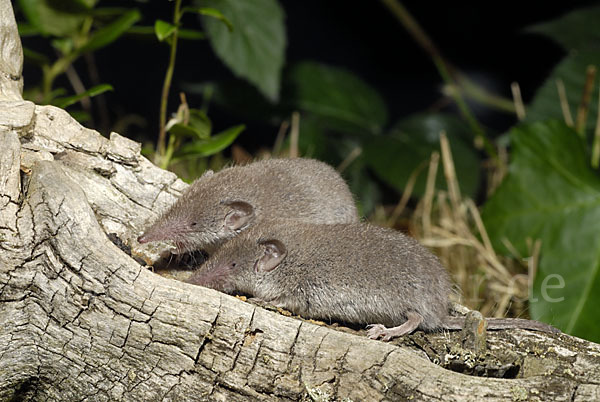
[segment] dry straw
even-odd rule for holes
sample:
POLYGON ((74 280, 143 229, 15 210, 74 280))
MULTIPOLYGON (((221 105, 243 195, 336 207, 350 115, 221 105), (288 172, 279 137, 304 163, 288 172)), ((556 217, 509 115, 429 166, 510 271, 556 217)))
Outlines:
MULTIPOLYGON (((510 258, 496 254, 493 248, 477 207, 471 199, 462 195, 454 167, 451 149, 446 135, 443 131, 440 136, 441 154, 434 152, 429 161, 425 194, 418 204, 410 219, 410 231, 422 244, 433 249, 451 273, 460 290, 460 302, 471 308, 477 309, 487 316, 525 316, 529 285, 528 274, 534 274, 537 258, 522 260, 515 251, 514 257, 510 258), (440 155, 442 164, 447 190, 437 189, 435 185, 439 165, 440 155)), ((391 226, 397 221, 406 206, 418 174, 425 166, 419 166, 411 176, 399 203, 387 220, 387 224, 391 226)), ((495 179, 494 183, 501 181, 502 172, 490 175, 495 179)), ((532 246, 539 251, 539 241, 532 246)), ((510 251, 515 249, 508 242, 510 251)))

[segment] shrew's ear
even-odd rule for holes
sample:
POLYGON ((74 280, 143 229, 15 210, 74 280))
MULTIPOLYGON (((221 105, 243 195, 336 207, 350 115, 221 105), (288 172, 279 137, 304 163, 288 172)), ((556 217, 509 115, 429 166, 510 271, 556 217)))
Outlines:
POLYGON ((260 243, 264 249, 264 253, 257 262, 255 266, 255 272, 267 272, 271 271, 277 267, 285 258, 287 254, 287 251, 283 243, 278 240, 268 240, 260 243))
POLYGON ((242 201, 233 201, 225 203, 228 208, 224 218, 224 226, 228 229, 232 231, 238 230, 246 225, 254 216, 254 207, 250 204, 246 202, 242 201))

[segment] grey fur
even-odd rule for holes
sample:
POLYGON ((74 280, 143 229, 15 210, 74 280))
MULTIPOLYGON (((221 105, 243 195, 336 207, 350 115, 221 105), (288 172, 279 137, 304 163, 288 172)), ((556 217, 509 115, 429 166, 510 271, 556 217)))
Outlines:
POLYGON ((441 328, 447 315, 451 285, 447 272, 436 257, 412 238, 396 231, 366 224, 317 225, 281 221, 256 226, 224 244, 203 267, 189 278, 188 282, 213 288, 230 293, 235 292, 246 293, 306 317, 360 324, 400 325, 407 320, 407 313, 416 312, 423 317, 420 328, 430 330, 441 328), (267 273, 255 272, 255 265, 265 251, 263 242, 271 240, 280 241, 288 251, 278 267, 267 273))
POLYGON ((317 223, 347 223, 358 222, 359 218, 351 192, 343 179, 331 166, 316 160, 300 158, 290 159, 272 159, 259 161, 243 166, 230 167, 215 173, 209 171, 193 183, 176 203, 145 231, 137 240, 143 243, 154 241, 173 241, 180 251, 213 250, 223 242, 264 219, 296 219, 301 221, 317 223))
MULTIPOLYGON (((305 317, 359 324, 371 324, 368 335, 373 339, 382 338, 386 340, 411 332, 416 328, 426 330, 461 329, 465 318, 449 316, 451 285, 448 273, 437 258, 414 239, 396 231, 363 223, 326 225, 284 221, 277 221, 257 225, 224 244, 187 282, 216 289, 228 293, 245 293, 305 317)), ((560 332, 547 324, 521 319, 488 319, 488 329, 522 328, 548 332, 560 332)))

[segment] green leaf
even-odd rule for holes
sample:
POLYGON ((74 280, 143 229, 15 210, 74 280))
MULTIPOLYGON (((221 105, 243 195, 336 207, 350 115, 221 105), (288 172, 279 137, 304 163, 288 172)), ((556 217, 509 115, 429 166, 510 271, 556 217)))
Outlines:
POLYGON ((66 0, 59 2, 51 0, 19 0, 19 5, 29 23, 36 29, 44 35, 52 35, 60 37, 71 35, 78 31, 81 25, 89 13, 89 8, 85 4, 75 0, 66 0))
POLYGON ((206 114, 202 110, 191 109, 190 112, 189 121, 187 125, 181 124, 182 123, 175 124, 169 129, 169 133, 181 137, 194 137, 201 140, 209 139, 210 137, 212 125, 210 120, 206 114))
POLYGON ((206 157, 217 153, 228 147, 238 136, 245 128, 245 125, 239 125, 230 128, 220 133, 213 136, 207 140, 198 140, 193 142, 193 143, 182 146, 180 150, 176 154, 176 159, 182 159, 186 157, 206 157))
POLYGON ((161 20, 155 20, 154 31, 159 41, 163 41, 175 32, 177 28, 176 26, 168 22, 161 20))
POLYGON ((168 130, 169 133, 176 136, 177 137, 185 138, 186 137, 198 137, 201 135, 194 128, 184 124, 180 123, 176 123, 171 126, 168 130))
POLYGON ((182 13, 190 12, 199 14, 200 15, 214 18, 220 21, 225 24, 231 33, 233 30, 233 25, 219 10, 212 8, 203 8, 187 7, 183 7, 182 13))
POLYGON ((344 70, 312 62, 304 62, 295 64, 289 74, 289 78, 292 88, 291 101, 296 108, 313 113, 326 119, 332 127, 341 131, 365 132, 373 134, 379 134, 387 123, 387 111, 384 101, 376 91, 353 74, 344 70))
POLYGON ((600 7, 596 6, 595 7, 583 8, 575 10, 557 19, 550 21, 534 25, 526 29, 526 32, 539 33, 551 38, 562 46, 566 50, 577 49, 581 50, 586 47, 592 47, 597 48, 597 44, 600 43, 600 26, 597 24, 600 19, 600 7))
MULTIPOLYGON (((600 53, 592 50, 574 52, 561 61, 554 69, 543 85, 536 93, 530 104, 527 108, 527 114, 526 121, 533 122, 551 118, 563 120, 563 117, 557 85, 557 80, 560 79, 564 83, 567 99, 573 120, 576 120, 577 110, 581 102, 586 76, 586 72, 587 66, 592 65, 600 67, 600 53)), ((598 107, 597 84, 596 84, 589 107, 589 111, 586 125, 588 133, 592 133, 596 120, 598 107)))
POLYGON ((211 121, 204 111, 196 109, 189 109, 189 125, 191 126, 199 133, 198 136, 199 139, 206 139, 210 137, 212 129, 212 125, 211 121))
POLYGON ((513 152, 508 175, 483 209, 483 220, 496 249, 506 251, 501 239, 507 238, 524 257, 528 256, 528 240, 541 239, 541 255, 530 302, 531 318, 551 323, 566 332, 596 342, 600 341, 600 249, 598 240, 600 231, 600 177, 589 166, 584 143, 575 132, 561 122, 555 120, 549 122, 520 125, 512 130, 511 137, 513 152))
MULTIPOLYGON (((363 153, 366 162, 381 179, 401 193, 412 173, 419 167, 424 167, 420 173, 413 189, 413 196, 420 197, 424 194, 427 176, 427 163, 433 151, 440 151, 439 136, 442 130, 446 131, 450 145, 461 192, 471 197, 476 195, 480 180, 480 161, 477 154, 469 144, 469 129, 464 123, 454 116, 441 114, 420 114, 401 121, 386 136, 375 136, 365 141, 363 153)), ((436 178, 436 189, 446 188, 446 182, 440 168, 436 178)))
POLYGON ((201 5, 220 10, 235 27, 232 33, 225 25, 211 17, 203 16, 202 20, 214 51, 236 76, 247 80, 258 88, 265 97, 274 102, 279 99, 281 72, 284 61, 284 54, 286 43, 286 35, 284 21, 284 12, 276 0, 202 0, 201 5))
POLYGON ((106 46, 115 40, 123 34, 142 17, 140 13, 136 8, 125 13, 114 21, 103 27, 97 30, 93 33, 85 44, 78 49, 79 53, 91 52, 98 49, 106 46))
POLYGON ((181 39, 192 40, 202 40, 206 38, 206 35, 202 32, 197 30, 187 29, 179 29, 178 33, 178 37, 181 39))
POLYGON ((57 98, 52 101, 52 104, 60 108, 65 108, 77 102, 86 97, 92 97, 98 95, 107 91, 112 91, 113 87, 108 84, 100 84, 89 89, 82 93, 67 97, 57 98))

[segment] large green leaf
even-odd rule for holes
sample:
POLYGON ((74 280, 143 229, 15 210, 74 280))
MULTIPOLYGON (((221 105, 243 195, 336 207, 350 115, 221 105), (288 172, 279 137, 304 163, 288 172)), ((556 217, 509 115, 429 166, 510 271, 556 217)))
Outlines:
POLYGON ((484 207, 483 217, 490 236, 496 248, 505 250, 501 239, 507 238, 525 258, 528 254, 527 241, 540 239, 542 243, 540 260, 530 301, 531 314, 533 318, 552 323, 568 333, 595 341, 600 341, 600 247, 600 177, 589 166, 583 142, 574 131, 558 120, 542 123, 526 124, 514 128, 511 133, 513 152, 508 176, 484 207))
POLYGON ((345 70, 313 62, 303 62, 294 65, 290 72, 288 78, 292 87, 291 102, 299 109, 310 112, 327 119, 332 127, 342 131, 355 131, 379 134, 387 122, 387 111, 385 103, 377 91, 353 74, 345 70))
POLYGON ((581 49, 591 46, 597 47, 600 42, 600 26, 598 22, 600 19, 600 7, 596 6, 595 7, 585 8, 575 10, 557 19, 550 21, 534 25, 526 29, 527 32, 539 33, 549 37, 557 42, 567 50, 576 49, 581 49))
POLYGON ((233 26, 232 32, 221 21, 209 16, 203 16, 202 19, 211 44, 216 54, 232 71, 237 76, 247 80, 257 87, 265 97, 272 101, 277 101, 279 96, 281 73, 284 62, 284 56, 286 41, 286 35, 284 21, 284 12, 276 0, 203 0, 196 2, 201 5, 219 10, 233 26))
MULTIPOLYGON (((386 136, 374 136, 366 141, 364 147, 364 156, 367 163, 377 174, 380 178, 400 192, 402 192, 411 174, 420 166, 424 166, 419 175, 412 194, 421 197, 424 193, 427 174, 426 164, 434 150, 439 151, 439 135, 442 130, 446 131, 450 144, 458 180, 462 192, 472 197, 476 194, 479 185, 480 175, 480 162, 478 156, 469 142, 469 129, 464 123, 454 116, 441 114, 422 114, 400 121, 386 136)), ((444 176, 439 171, 437 177, 436 188, 445 188, 444 176)))
MULTIPOLYGON (((564 83, 567 99, 573 120, 575 120, 577 115, 577 110, 581 102, 583 92, 586 79, 586 70, 589 65, 594 65, 600 68, 600 52, 591 50, 584 50, 573 52, 557 65, 543 85, 536 93, 532 101, 527 109, 527 116, 526 121, 533 122, 551 118, 558 119, 563 119, 563 113, 561 109, 559 95, 557 87, 557 80, 560 79, 564 83)), ((586 125, 589 136, 596 122, 598 106, 597 84, 592 91, 592 100, 589 106, 589 112, 586 125)))

